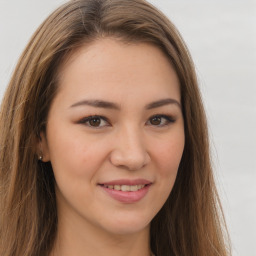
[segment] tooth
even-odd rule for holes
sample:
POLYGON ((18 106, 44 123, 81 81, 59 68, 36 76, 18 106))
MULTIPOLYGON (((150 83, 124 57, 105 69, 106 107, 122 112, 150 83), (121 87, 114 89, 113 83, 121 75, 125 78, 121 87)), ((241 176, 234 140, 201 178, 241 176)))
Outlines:
POLYGON ((109 189, 112 189, 120 191, 120 190, 126 192, 128 192, 133 191, 131 192, 137 191, 145 187, 147 185, 102 185, 105 187, 109 189))
POLYGON ((120 185, 114 185, 114 189, 117 190, 121 190, 121 189, 120 185))
POLYGON ((124 191, 130 191, 130 187, 127 185, 121 185, 121 190, 124 191))
POLYGON ((131 186, 130 187, 130 191, 137 191, 138 190, 138 186, 137 185, 133 185, 131 186))

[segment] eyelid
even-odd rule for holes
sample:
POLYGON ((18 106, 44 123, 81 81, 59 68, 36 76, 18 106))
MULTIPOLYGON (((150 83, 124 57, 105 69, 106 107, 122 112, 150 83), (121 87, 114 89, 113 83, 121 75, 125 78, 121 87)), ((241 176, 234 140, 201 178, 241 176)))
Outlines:
POLYGON ((110 123, 106 117, 98 115, 88 115, 90 116, 85 117, 78 121, 78 124, 81 124, 89 127, 94 129, 98 129, 108 126, 110 126, 110 123), (91 120, 95 118, 98 118, 106 122, 107 123, 109 124, 106 125, 96 127, 98 126, 95 126, 95 127, 88 124, 85 123, 87 123, 91 120))
MULTIPOLYGON (((81 124, 89 127, 95 129, 100 129, 109 126, 111 126, 110 121, 106 117, 99 115, 90 115, 88 116, 83 118, 78 121, 78 124, 81 124), (89 124, 86 124, 91 120, 95 118, 98 118, 102 120, 107 123, 107 125, 95 126, 93 126, 89 124)), ((172 115, 160 114, 155 114, 150 117, 146 123, 148 125, 154 126, 157 127, 162 127, 167 126, 175 122, 176 120, 172 115), (154 119, 152 118, 163 118, 165 119, 167 123, 163 124, 156 125, 150 124, 150 120, 154 119)))
POLYGON ((157 127, 164 127, 169 125, 175 122, 176 120, 172 115, 160 114, 156 114, 152 116, 151 116, 147 122, 147 123, 150 122, 151 119, 156 117, 163 118, 166 120, 167 120, 167 124, 163 124, 157 125, 149 124, 149 125, 157 127))

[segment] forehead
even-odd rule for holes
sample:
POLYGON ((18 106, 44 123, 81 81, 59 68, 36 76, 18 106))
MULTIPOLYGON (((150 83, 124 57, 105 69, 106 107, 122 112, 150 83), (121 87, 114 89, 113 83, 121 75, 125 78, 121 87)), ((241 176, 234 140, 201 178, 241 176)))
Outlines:
POLYGON ((85 45, 74 52, 67 61, 60 69, 59 92, 73 98, 90 97, 104 98, 108 100, 116 99, 125 100, 129 98, 146 98, 154 97, 164 98, 168 93, 179 101, 180 97, 179 82, 176 74, 167 56, 157 47, 153 45, 145 43, 125 43, 116 39, 106 38, 100 39, 88 45, 85 45))

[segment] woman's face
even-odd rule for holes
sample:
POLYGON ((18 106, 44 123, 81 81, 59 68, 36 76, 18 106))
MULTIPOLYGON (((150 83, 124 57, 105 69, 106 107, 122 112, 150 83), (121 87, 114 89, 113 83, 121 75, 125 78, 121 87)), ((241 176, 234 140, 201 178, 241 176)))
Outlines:
POLYGON ((176 74, 166 57, 157 47, 145 43, 128 44, 112 39, 101 39, 78 50, 61 69, 60 74, 59 90, 51 106, 48 118, 46 134, 42 134, 41 146, 43 151, 44 161, 51 161, 56 181, 56 190, 58 213, 61 223, 69 222, 80 228, 85 227, 89 231, 102 231, 114 234, 129 234, 142 231, 148 231, 150 222, 164 204, 173 187, 184 147, 184 134, 183 119, 180 100, 179 82, 176 74))

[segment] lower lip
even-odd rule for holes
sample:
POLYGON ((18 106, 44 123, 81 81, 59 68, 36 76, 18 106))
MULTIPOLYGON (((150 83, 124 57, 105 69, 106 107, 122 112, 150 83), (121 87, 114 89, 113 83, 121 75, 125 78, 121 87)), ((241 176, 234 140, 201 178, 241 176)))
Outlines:
POLYGON ((112 189, 107 188, 103 186, 100 187, 106 192, 113 198, 118 201, 124 203, 134 203, 139 201, 145 197, 151 185, 148 185, 137 191, 120 191, 112 189))

